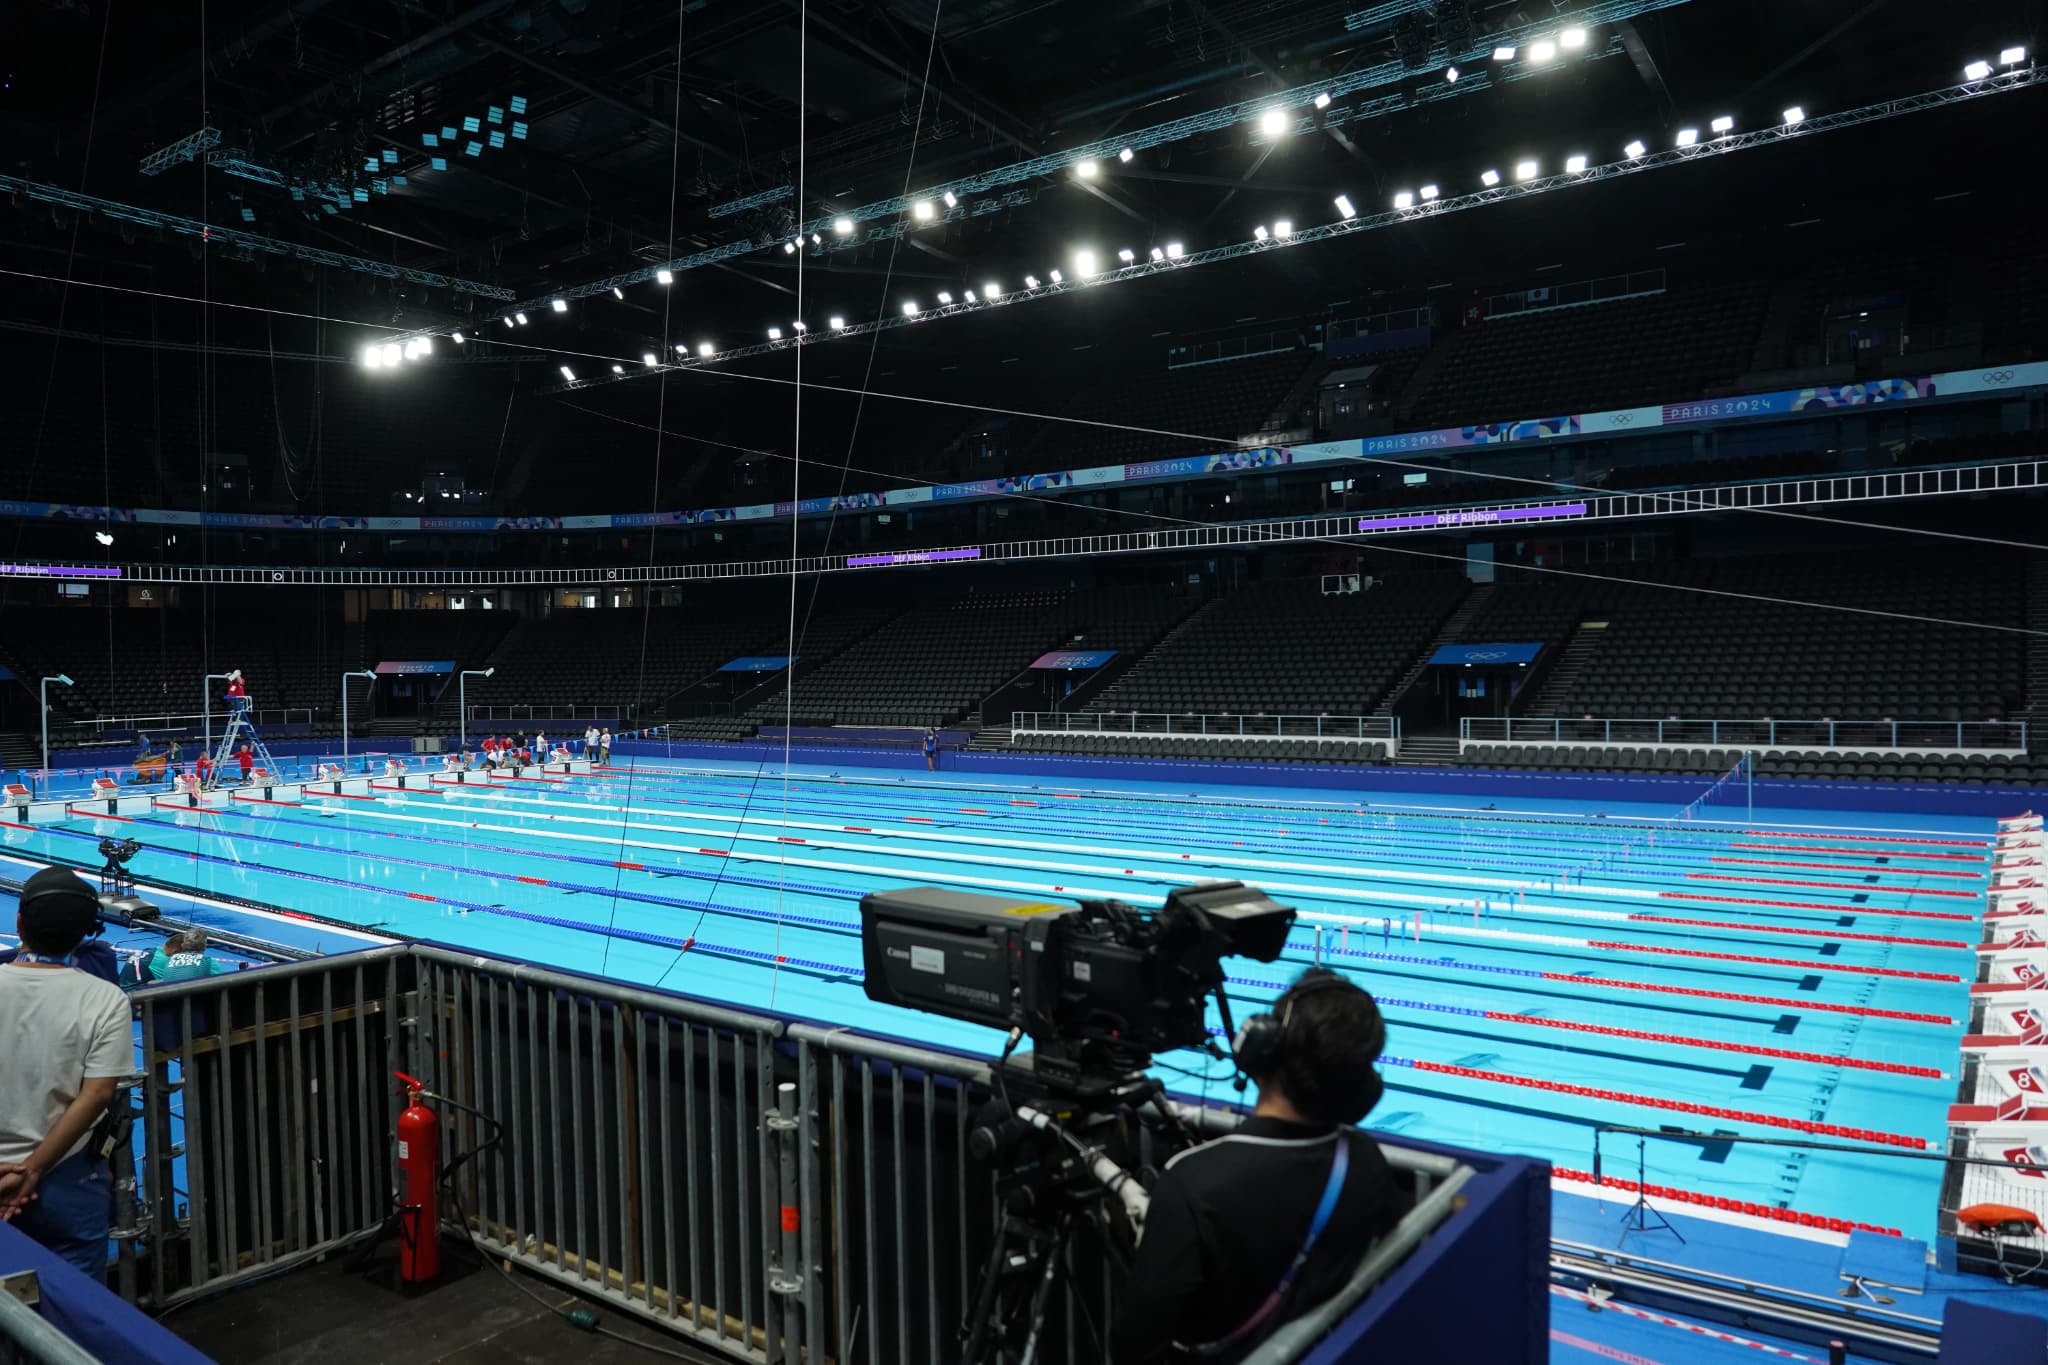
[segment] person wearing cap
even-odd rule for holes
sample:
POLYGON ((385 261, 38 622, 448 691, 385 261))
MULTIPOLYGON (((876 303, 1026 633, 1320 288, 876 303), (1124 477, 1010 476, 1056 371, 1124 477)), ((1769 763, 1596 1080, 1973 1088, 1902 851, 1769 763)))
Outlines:
POLYGON ((0 1216, 96 1281, 104 1282, 112 1205, 110 1172, 101 1154, 88 1148, 92 1131, 114 1098, 118 1079, 136 1067, 129 1002, 116 986, 76 968, 73 956, 99 922, 99 901, 92 889, 70 869, 51 867, 35 873, 23 886, 16 924, 23 950, 0 970, 0 1039, 5 1039, 9 1058, 0 1071, 0 1216))

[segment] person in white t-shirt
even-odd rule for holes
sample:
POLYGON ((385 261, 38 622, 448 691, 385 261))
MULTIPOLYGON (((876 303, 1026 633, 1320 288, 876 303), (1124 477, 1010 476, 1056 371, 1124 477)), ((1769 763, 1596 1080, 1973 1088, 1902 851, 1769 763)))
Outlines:
POLYGON ((93 890, 70 869, 50 867, 34 874, 23 887, 16 925, 23 951, 0 970, 0 1039, 5 1039, 9 1058, 0 1069, 0 1216, 99 1283, 104 1282, 112 1205, 111 1175, 103 1152, 91 1148, 93 1131, 115 1096, 118 1078, 137 1068, 130 1005, 118 987, 73 966, 73 955, 99 922, 99 902, 93 890))

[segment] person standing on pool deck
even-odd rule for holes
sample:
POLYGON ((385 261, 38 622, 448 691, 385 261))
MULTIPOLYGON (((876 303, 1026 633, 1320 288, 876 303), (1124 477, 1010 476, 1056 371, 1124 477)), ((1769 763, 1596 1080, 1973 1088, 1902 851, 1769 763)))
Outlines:
POLYGON ((236 760, 240 769, 241 780, 244 785, 250 783, 254 761, 251 747, 245 743, 236 751, 236 760))
POLYGON ((75 968, 72 956, 98 923, 99 902, 91 888, 70 869, 46 867, 23 885, 16 924, 24 951, 0 971, 0 1037, 7 1040, 10 1062, 0 1070, 0 1216, 98 1283, 104 1283, 112 1207, 111 1177, 106 1162, 90 1146, 91 1132, 115 1096, 117 1082, 134 1064, 130 1006, 117 986, 75 968))
POLYGON ((601 732, 598 742, 599 746, 600 764, 609 767, 611 760, 612 737, 608 727, 601 732))
POLYGON ((931 727, 927 727, 924 733, 922 744, 923 748, 923 753, 927 763, 928 771, 936 771, 937 738, 935 730, 931 727))

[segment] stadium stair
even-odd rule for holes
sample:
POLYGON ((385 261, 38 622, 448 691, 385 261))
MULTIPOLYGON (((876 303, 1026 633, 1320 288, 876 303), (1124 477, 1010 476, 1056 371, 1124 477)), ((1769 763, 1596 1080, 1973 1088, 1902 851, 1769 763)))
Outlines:
POLYGON ((977 728, 965 748, 972 751, 1001 751, 1010 749, 1012 740, 1012 728, 1007 725, 990 725, 977 728))
POLYGON ((1438 330, 1435 340, 1411 373, 1401 391, 1393 400, 1394 426, 1398 428, 1407 422, 1423 394, 1427 391, 1435 376, 1454 352, 1459 334, 1457 328, 1443 328, 1438 330))
POLYGON ((1403 736, 1393 762, 1395 766, 1422 767, 1450 767, 1458 763, 1459 741, 1455 736, 1403 736))
POLYGON ((1392 686, 1372 713, 1377 716, 1392 715, 1409 690, 1421 679, 1438 649, 1459 640, 1464 628, 1493 595, 1493 585, 1484 583, 1467 595, 1443 622, 1436 635, 1416 657, 1402 677, 1392 686))
POLYGON ((40 743, 35 737, 17 733, 0 733, 0 770, 11 772, 18 769, 40 767, 40 743))
POLYGON ((1524 714, 1536 716, 1551 716, 1557 714, 1555 707, 1572 692, 1575 681, 1603 640, 1608 623, 1604 620, 1581 622, 1567 643, 1562 655, 1543 681, 1530 706, 1522 709, 1524 714))

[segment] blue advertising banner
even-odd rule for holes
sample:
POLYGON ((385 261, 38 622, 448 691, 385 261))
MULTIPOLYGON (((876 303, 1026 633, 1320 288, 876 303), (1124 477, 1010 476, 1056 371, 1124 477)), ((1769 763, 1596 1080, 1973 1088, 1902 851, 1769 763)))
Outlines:
POLYGON ((1543 642, 1529 643, 1495 643, 1446 645, 1439 648, 1428 661, 1433 665, 1493 666, 1510 665, 1525 665, 1535 659, 1544 647, 1543 642))
POLYGON ((1031 668, 1038 670, 1058 670, 1079 671, 1096 669, 1103 666, 1115 656, 1116 650, 1102 651, 1053 651, 1042 655, 1032 663, 1031 668))
POLYGON ((452 660, 383 660, 375 665, 374 671, 381 675, 424 675, 447 674, 455 671, 456 662, 452 660))
POLYGON ((720 666, 718 671, 741 672, 772 672, 786 668, 795 661, 795 656, 744 656, 732 660, 720 666))

